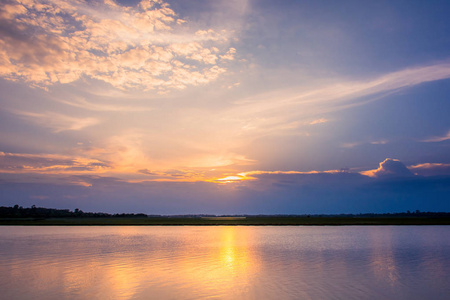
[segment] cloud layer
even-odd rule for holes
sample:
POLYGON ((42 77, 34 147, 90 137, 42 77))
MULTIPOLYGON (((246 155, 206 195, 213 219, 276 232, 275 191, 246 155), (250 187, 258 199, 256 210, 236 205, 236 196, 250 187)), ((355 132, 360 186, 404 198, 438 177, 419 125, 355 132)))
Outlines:
MULTIPOLYGON (((106 204, 132 198, 144 206, 165 209, 173 213, 196 212, 200 206, 213 209, 228 207, 235 212, 299 212, 341 207, 366 209, 391 208, 422 209, 426 206, 407 207, 408 199, 417 204, 430 192, 445 207, 444 195, 449 169, 448 99, 450 71, 448 30, 450 26, 446 14, 434 15, 430 5, 405 11, 401 4, 373 6, 343 2, 337 5, 324 5, 311 1, 262 2, 258 1, 175 1, 149 0, 4 0, 0 8, 0 141, 0 179, 2 199, 46 199, 55 203, 60 199, 89 199, 82 208, 98 198, 106 204), (386 8, 404 29, 389 31, 369 27, 373 19, 386 20, 386 8), (426 17, 415 23, 411 13, 426 17), (352 8, 351 15, 335 8, 352 8)), ((446 11, 441 3, 435 10, 446 11)))
POLYGON ((212 29, 191 29, 167 4, 160 0, 143 0, 135 7, 123 7, 111 1, 97 2, 54 0, 45 1, 29 0, 8 0, 0 9, 0 76, 12 80, 24 80, 33 85, 44 87, 58 83, 67 83, 86 78, 90 78, 106 82, 120 89, 138 88, 146 90, 155 89, 162 91, 169 89, 182 89, 190 85, 206 84, 217 79, 219 75, 226 71, 226 62, 234 59, 236 49, 228 47, 228 37, 225 31, 216 32, 212 29))
POLYGON ((0 152, 0 172, 7 173, 28 173, 57 174, 67 173, 90 172, 101 173, 110 168, 107 162, 79 157, 74 157, 58 155, 21 154, 17 154, 0 152))
MULTIPOLYGON (((142 212, 152 214, 189 214, 194 213, 235 214, 247 213, 254 214, 306 214, 329 213, 394 212, 418 209, 424 211, 444 211, 450 209, 448 198, 450 178, 449 173, 445 176, 386 176, 370 177, 359 173, 346 171, 315 171, 309 172, 256 171, 230 177, 221 184, 214 182, 189 182, 149 181, 135 182, 113 177, 88 174, 80 175, 62 175, 49 174, 38 177, 27 174, 28 181, 19 181, 17 177, 0 174, 0 192, 5 205, 17 204, 27 206, 34 204, 51 207, 80 207, 86 211, 127 212, 142 212), (51 181, 41 181, 47 175, 51 181), (253 180, 241 180, 246 177, 253 180)), ((388 172, 404 174, 404 166, 397 160, 388 159, 381 163, 379 169, 388 172)), ((138 170, 146 176, 161 176, 146 170, 138 170)), ((27 164, 49 164, 40 158, 27 164)), ((74 162, 63 160, 54 162, 61 165, 70 165, 74 162)), ((24 161, 25 157, 16 157, 7 158, 24 161)), ((431 167, 427 165, 415 167, 417 169, 431 167)))

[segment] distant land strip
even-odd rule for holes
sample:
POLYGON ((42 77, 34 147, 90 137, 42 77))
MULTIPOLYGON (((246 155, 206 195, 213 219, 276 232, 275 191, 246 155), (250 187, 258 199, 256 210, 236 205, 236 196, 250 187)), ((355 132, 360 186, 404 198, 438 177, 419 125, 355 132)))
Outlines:
POLYGON ((159 226, 163 225, 172 226, 213 226, 217 225, 262 226, 332 226, 355 225, 450 225, 450 212, 422 212, 418 211, 410 212, 378 214, 367 213, 363 214, 347 214, 331 215, 327 214, 315 215, 225 215, 218 216, 201 214, 197 215, 175 215, 169 216, 140 214, 116 214, 84 212, 78 209, 73 210, 45 208, 33 206, 29 208, 24 208, 17 205, 13 207, 0 207, 0 225, 60 226, 122 226, 159 226))

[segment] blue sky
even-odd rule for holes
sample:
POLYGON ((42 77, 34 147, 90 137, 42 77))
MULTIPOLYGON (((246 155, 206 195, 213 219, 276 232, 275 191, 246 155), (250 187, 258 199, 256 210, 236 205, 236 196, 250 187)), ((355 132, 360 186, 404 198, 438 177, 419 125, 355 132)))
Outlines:
POLYGON ((125 1, 7 0, 0 10, 0 205, 30 205, 112 212, 136 212, 170 214, 195 213, 309 213, 386 212, 413 210, 450 211, 450 120, 450 38, 449 3, 445 1, 233 1, 211 0, 174 1, 125 1))

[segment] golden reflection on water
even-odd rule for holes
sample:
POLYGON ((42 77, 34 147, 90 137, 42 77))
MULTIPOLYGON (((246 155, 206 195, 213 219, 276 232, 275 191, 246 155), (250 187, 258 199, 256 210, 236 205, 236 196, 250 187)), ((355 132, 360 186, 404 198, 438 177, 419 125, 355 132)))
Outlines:
MULTIPOLYGON (((218 295, 231 295, 244 289, 248 286, 250 278, 257 272, 258 268, 257 260, 250 250, 248 242, 250 239, 249 232, 246 228, 230 227, 218 227, 213 232, 209 232, 209 237, 210 245, 205 248, 189 247, 183 248, 183 254, 175 260, 175 263, 171 266, 178 271, 178 277, 174 280, 182 284, 180 286, 194 286, 200 295, 214 293, 218 295)), ((156 272, 162 272, 157 277, 167 277, 167 270, 160 269, 156 272)), ((187 245, 193 245, 189 241, 187 245)))
MULTIPOLYGON (((249 267, 252 262, 250 256, 247 245, 245 244, 238 244, 236 237, 236 227, 222 227, 221 234, 221 242, 219 256, 221 261, 224 268, 221 268, 231 271, 237 270, 241 272, 247 272, 249 267)), ((244 241, 247 241, 247 239, 244 235, 244 241)), ((245 230, 240 233, 246 233, 245 230)))
MULTIPOLYGON (((142 256, 128 255, 124 253, 113 253, 106 255, 88 257, 81 262, 77 260, 64 261, 64 273, 62 277, 62 284, 66 294, 77 294, 81 292, 85 295, 92 291, 89 296, 116 299, 144 298, 151 291, 153 296, 166 298, 182 296, 183 290, 191 290, 194 286, 197 296, 214 295, 222 297, 231 297, 236 293, 240 293, 248 287, 250 278, 258 272, 258 263, 248 246, 249 232, 246 228, 228 227, 217 227, 212 231, 201 231, 197 234, 187 234, 184 243, 175 248, 165 249, 158 247, 151 249, 142 256)), ((39 278, 54 278, 60 265, 53 268, 39 267, 39 278)), ((138 233, 135 228, 121 227, 117 233, 125 236, 138 233)), ((42 284, 48 289, 56 282, 51 280, 42 284)))
POLYGON ((393 252, 392 237, 392 227, 375 228, 370 231, 370 237, 372 253, 371 261, 372 263, 372 269, 376 277, 380 280, 387 280, 392 287, 397 283, 398 279, 398 275, 394 256, 393 252))
POLYGON ((188 227, 152 227, 58 228, 16 229, 22 237, 17 237, 17 233, 0 235, 3 244, 8 243, 8 247, 0 247, 0 298, 5 299, 202 299, 208 298, 227 299, 335 299, 337 294, 341 299, 423 299, 425 294, 434 299, 444 299, 438 291, 448 286, 447 272, 450 261, 448 246, 442 236, 449 233, 448 228, 442 228, 434 236, 430 236, 434 229, 415 229, 413 236, 410 229, 392 227, 359 228, 243 227, 238 226, 188 227), (430 279, 422 284, 417 275, 430 279), (426 246, 420 248, 414 247, 418 243, 426 246))

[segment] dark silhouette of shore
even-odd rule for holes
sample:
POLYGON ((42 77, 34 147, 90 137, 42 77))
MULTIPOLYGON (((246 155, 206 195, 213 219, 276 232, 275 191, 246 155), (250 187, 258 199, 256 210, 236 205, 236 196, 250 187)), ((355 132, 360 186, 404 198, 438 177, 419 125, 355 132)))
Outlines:
POLYGON ((168 216, 158 215, 149 215, 141 213, 132 213, 112 214, 97 212, 84 212, 79 209, 72 210, 35 207, 26 208, 16 205, 12 207, 0 207, 0 225, 60 225, 64 226, 89 225, 242 225, 261 226, 268 225, 281 226, 292 225, 317 226, 324 225, 328 226, 351 225, 450 225, 450 212, 423 212, 417 211, 409 212, 378 214, 374 213, 346 214, 288 215, 208 215, 204 214, 192 215, 172 215, 168 216))

